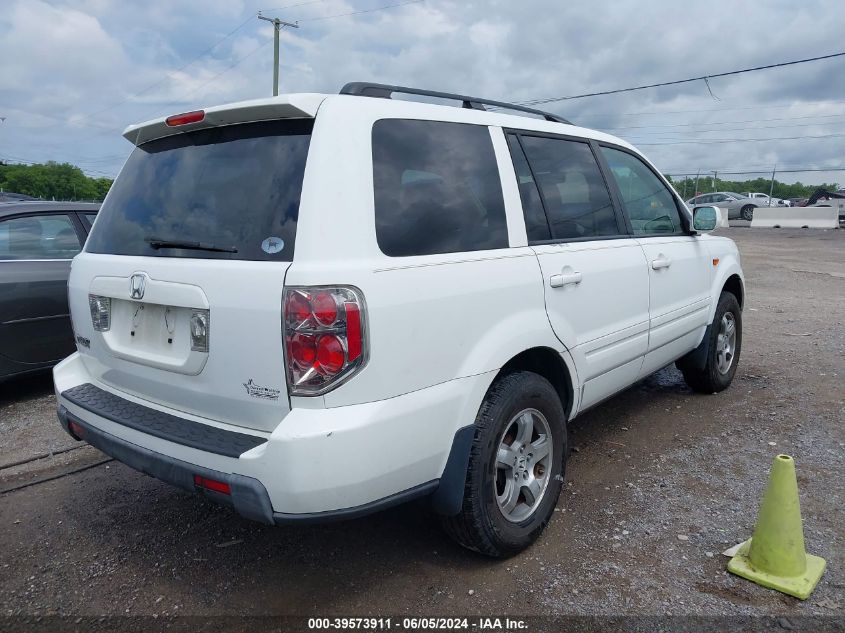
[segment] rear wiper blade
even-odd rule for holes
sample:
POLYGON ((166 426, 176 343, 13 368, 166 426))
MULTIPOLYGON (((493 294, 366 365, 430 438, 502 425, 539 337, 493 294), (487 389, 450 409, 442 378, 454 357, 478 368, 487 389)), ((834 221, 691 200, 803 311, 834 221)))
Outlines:
POLYGON ((167 240, 155 237, 149 237, 144 239, 153 248, 157 250, 161 248, 172 248, 192 250, 199 250, 217 252, 237 253, 238 249, 233 246, 228 247, 224 246, 220 246, 210 243, 206 243, 195 241, 173 240, 167 240))

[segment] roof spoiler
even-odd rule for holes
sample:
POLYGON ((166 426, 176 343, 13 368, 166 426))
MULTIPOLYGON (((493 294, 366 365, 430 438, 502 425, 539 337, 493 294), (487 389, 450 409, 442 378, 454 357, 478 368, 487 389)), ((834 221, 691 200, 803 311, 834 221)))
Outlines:
POLYGON ((196 121, 175 126, 166 124, 173 116, 164 117, 127 127, 123 133, 124 137, 137 146, 155 139, 191 131, 233 124, 287 118, 313 118, 326 95, 317 94, 296 94, 270 98, 251 100, 207 108, 196 112, 202 112, 203 116, 196 121))

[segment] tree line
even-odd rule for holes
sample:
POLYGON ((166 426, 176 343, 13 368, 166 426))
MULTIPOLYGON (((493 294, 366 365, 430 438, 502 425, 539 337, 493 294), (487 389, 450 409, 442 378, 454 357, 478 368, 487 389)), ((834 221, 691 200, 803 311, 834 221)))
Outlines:
POLYGON ((69 163, 57 163, 51 161, 43 164, 5 164, 0 161, 0 191, 22 194, 46 200, 81 201, 102 201, 114 180, 106 177, 94 178, 85 175, 80 168, 69 163))
MULTIPOLYGON (((758 192, 768 194, 772 183, 771 179, 762 177, 744 181, 734 181, 715 178, 715 184, 713 176, 701 176, 697 182, 697 191, 695 178, 674 179, 670 176, 667 176, 679 194, 687 200, 693 197, 698 193, 708 193, 716 191, 724 191, 737 193, 758 192)), ((800 182, 790 184, 774 180, 772 191, 772 197, 784 199, 793 198, 807 198, 820 188, 835 192, 840 186, 836 183, 825 183, 817 185, 806 185, 800 182)))

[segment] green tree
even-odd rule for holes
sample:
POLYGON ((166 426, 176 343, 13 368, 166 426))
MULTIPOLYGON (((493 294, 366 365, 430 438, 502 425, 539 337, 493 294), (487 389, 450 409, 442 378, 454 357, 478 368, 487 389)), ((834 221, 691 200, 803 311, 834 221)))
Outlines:
MULTIPOLYGON (((675 188, 685 199, 689 199, 698 193, 708 193, 714 191, 727 191, 742 194, 750 192, 760 192, 768 194, 771 186, 771 179, 763 177, 742 181, 734 181, 717 178, 714 185, 712 175, 703 175, 698 179, 697 192, 695 187, 696 183, 694 177, 686 177, 680 180, 669 180, 675 188)), ((820 187, 835 192, 840 186, 836 183, 824 183, 817 185, 806 185, 799 182, 789 184, 775 180, 772 192, 774 198, 799 198, 808 197, 820 187)))
POLYGON ((58 163, 50 161, 44 164, 21 165, 17 164, 0 164, 0 187, 3 191, 19 193, 43 199, 70 200, 102 200, 113 182, 110 178, 91 178, 85 175, 80 168, 68 163, 58 163))

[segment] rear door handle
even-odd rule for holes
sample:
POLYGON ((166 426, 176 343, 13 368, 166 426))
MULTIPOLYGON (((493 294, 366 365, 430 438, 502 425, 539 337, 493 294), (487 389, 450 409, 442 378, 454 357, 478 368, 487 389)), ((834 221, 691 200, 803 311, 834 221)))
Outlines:
POLYGON ((651 265, 652 269, 657 270, 670 267, 672 262, 670 258, 663 256, 665 255, 660 255, 658 258, 651 261, 651 265))
POLYGON ((549 279, 550 287, 556 288, 571 284, 579 284, 582 280, 582 272, 572 272, 572 273, 552 275, 549 279))

